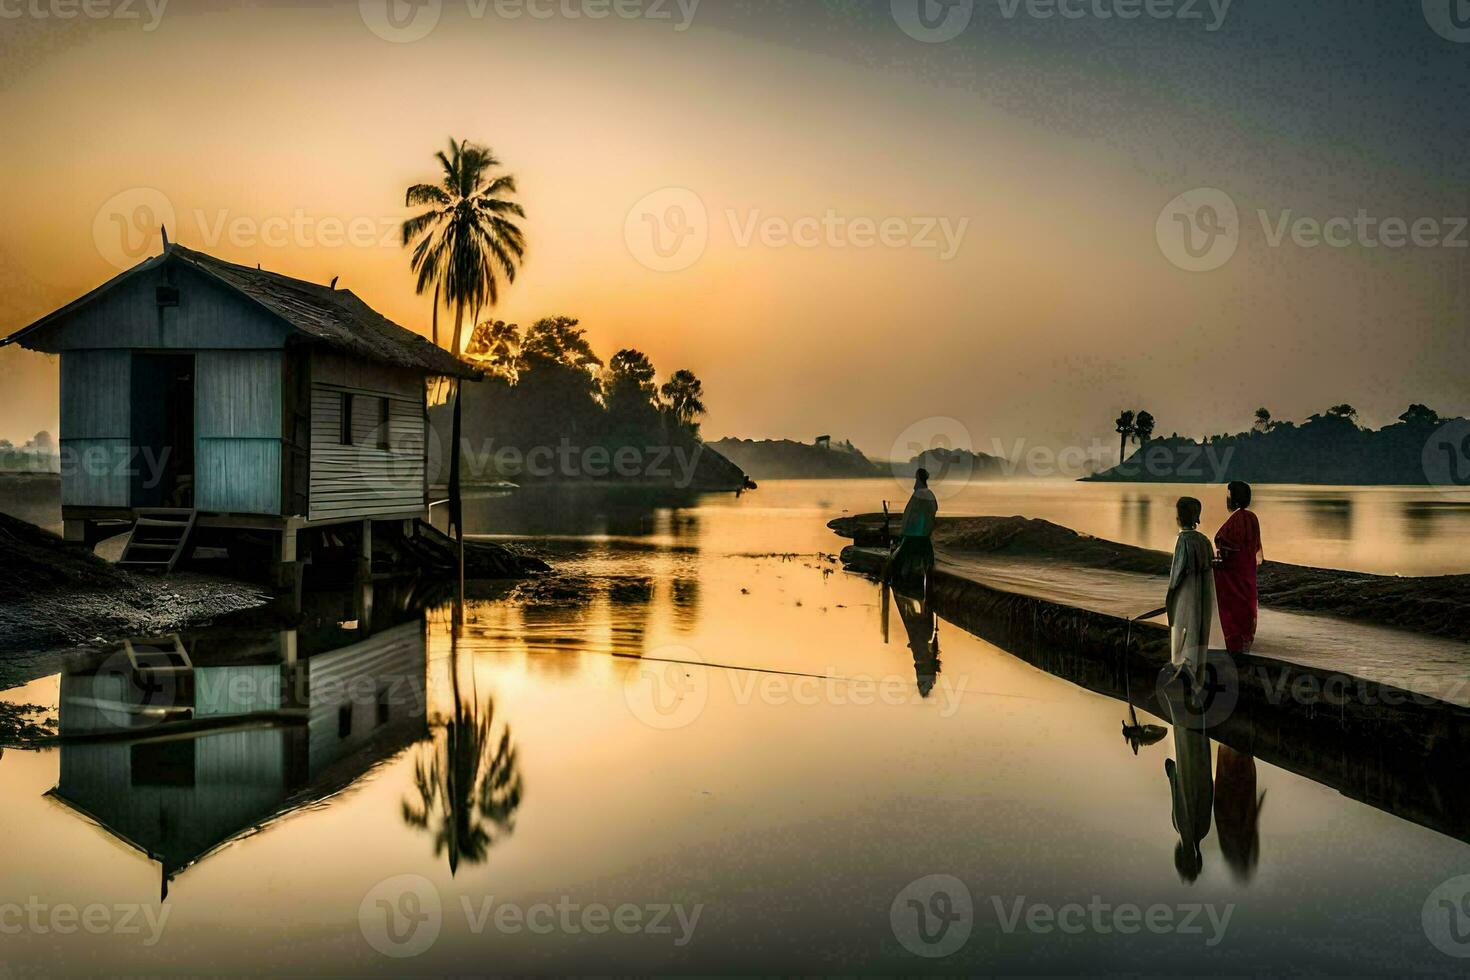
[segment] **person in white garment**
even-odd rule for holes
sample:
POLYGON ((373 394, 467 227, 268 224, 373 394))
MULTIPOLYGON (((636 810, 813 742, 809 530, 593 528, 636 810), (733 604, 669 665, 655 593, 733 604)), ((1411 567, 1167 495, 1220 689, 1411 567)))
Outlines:
POLYGON ((925 468, 916 470, 914 490, 905 508, 900 533, 900 542, 889 558, 884 574, 884 582, 921 579, 934 566, 934 555, 931 538, 935 527, 938 508, 937 499, 928 486, 929 474, 925 468))
POLYGON ((1213 548, 1208 537, 1198 531, 1202 508, 1200 500, 1190 497, 1181 497, 1176 506, 1180 532, 1176 541, 1166 601, 1166 608, 1171 634, 1171 663, 1177 667, 1186 668, 1196 682, 1200 681, 1207 656, 1215 604, 1213 569, 1213 548))

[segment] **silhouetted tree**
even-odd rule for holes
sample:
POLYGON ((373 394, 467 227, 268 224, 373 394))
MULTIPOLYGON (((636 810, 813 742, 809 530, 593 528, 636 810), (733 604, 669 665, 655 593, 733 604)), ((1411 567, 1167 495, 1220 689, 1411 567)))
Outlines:
POLYGON ((519 377, 521 366, 522 342, 518 325, 499 320, 490 320, 477 325, 465 350, 466 356, 477 361, 488 374, 514 383, 519 377))
POLYGON ((522 355, 528 366, 534 361, 561 366, 593 375, 604 364, 595 354, 585 336, 585 330, 579 327, 579 319, 563 316, 555 316, 536 321, 527 333, 522 349, 522 355))
POLYGON ((1256 432, 1265 433, 1270 431, 1273 425, 1270 411, 1264 407, 1256 409, 1255 416, 1255 421, 1253 427, 1256 432))
POLYGON ((1134 425, 1135 436, 1140 445, 1147 445, 1153 435, 1156 424, 1154 417, 1148 411, 1142 411, 1137 414, 1134 425))
POLYGON ((615 353, 609 362, 604 382, 604 392, 610 406, 614 400, 642 401, 652 406, 657 400, 658 395, 655 379, 655 369, 647 355, 634 349, 623 349, 615 353))
POLYGON ((702 382, 690 371, 682 369, 675 372, 661 390, 670 412, 679 423, 692 432, 698 432, 698 417, 704 415, 706 410, 702 400, 703 393, 702 382))
POLYGON ((1343 403, 1329 408, 1327 412, 1328 417, 1344 420, 1356 425, 1358 413, 1356 409, 1349 404, 1343 403))
POLYGON ((1120 461, 1126 458, 1126 449, 1129 438, 1134 435, 1136 414, 1133 410, 1124 410, 1115 422, 1115 429, 1120 435, 1120 461))
POLYGON ((417 276, 416 292, 422 294, 431 282, 435 286, 433 338, 438 345, 438 310, 441 299, 455 311, 451 349, 458 356, 462 349, 464 310, 469 309, 477 322, 481 308, 499 301, 499 276, 513 283, 525 249, 524 233, 511 217, 526 217, 522 206, 506 197, 517 190, 513 175, 491 175, 500 164, 489 148, 451 138, 448 151, 435 154, 443 172, 439 184, 418 183, 408 188, 404 199, 408 207, 426 206, 430 209, 402 223, 402 245, 414 245, 410 266, 417 276))
POLYGON ((1438 413, 1424 405, 1415 403, 1399 416, 1399 420, 1415 427, 1432 427, 1440 424, 1441 419, 1438 413))
POLYGON ((660 444, 663 440, 663 423, 654 366, 646 355, 634 349, 622 349, 612 356, 603 379, 604 402, 607 410, 607 444, 615 450, 625 446, 646 447, 660 444))

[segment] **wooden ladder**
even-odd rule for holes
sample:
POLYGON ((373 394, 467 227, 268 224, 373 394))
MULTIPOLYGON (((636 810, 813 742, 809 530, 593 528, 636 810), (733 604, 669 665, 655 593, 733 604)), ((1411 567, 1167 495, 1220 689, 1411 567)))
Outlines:
POLYGON ((149 509, 138 511, 138 517, 117 566, 131 570, 169 574, 185 553, 197 518, 197 511, 188 509, 149 509))

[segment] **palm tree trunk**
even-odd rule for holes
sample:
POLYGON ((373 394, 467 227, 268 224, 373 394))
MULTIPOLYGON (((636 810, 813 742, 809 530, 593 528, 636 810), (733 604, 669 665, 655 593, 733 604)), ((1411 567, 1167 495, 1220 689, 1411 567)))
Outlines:
POLYGON ((436 283, 434 298, 432 318, 432 339, 435 346, 440 346, 439 335, 439 313, 441 290, 441 284, 436 283))
POLYGON ((452 350, 456 358, 462 355, 462 322, 465 303, 461 300, 456 303, 456 314, 453 326, 454 334, 452 350))

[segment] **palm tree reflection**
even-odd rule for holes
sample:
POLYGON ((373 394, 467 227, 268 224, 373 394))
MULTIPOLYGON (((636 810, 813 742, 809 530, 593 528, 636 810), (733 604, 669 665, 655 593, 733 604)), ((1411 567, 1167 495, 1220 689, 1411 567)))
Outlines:
POLYGON ((493 844, 514 831, 515 816, 524 794, 517 749, 509 726, 503 726, 496 739, 494 697, 464 696, 460 690, 457 637, 452 643, 451 665, 455 705, 452 717, 431 741, 422 746, 415 767, 416 801, 405 799, 402 804, 403 819, 409 826, 433 833, 435 857, 445 853, 453 876, 462 860, 474 864, 484 863, 493 844))

